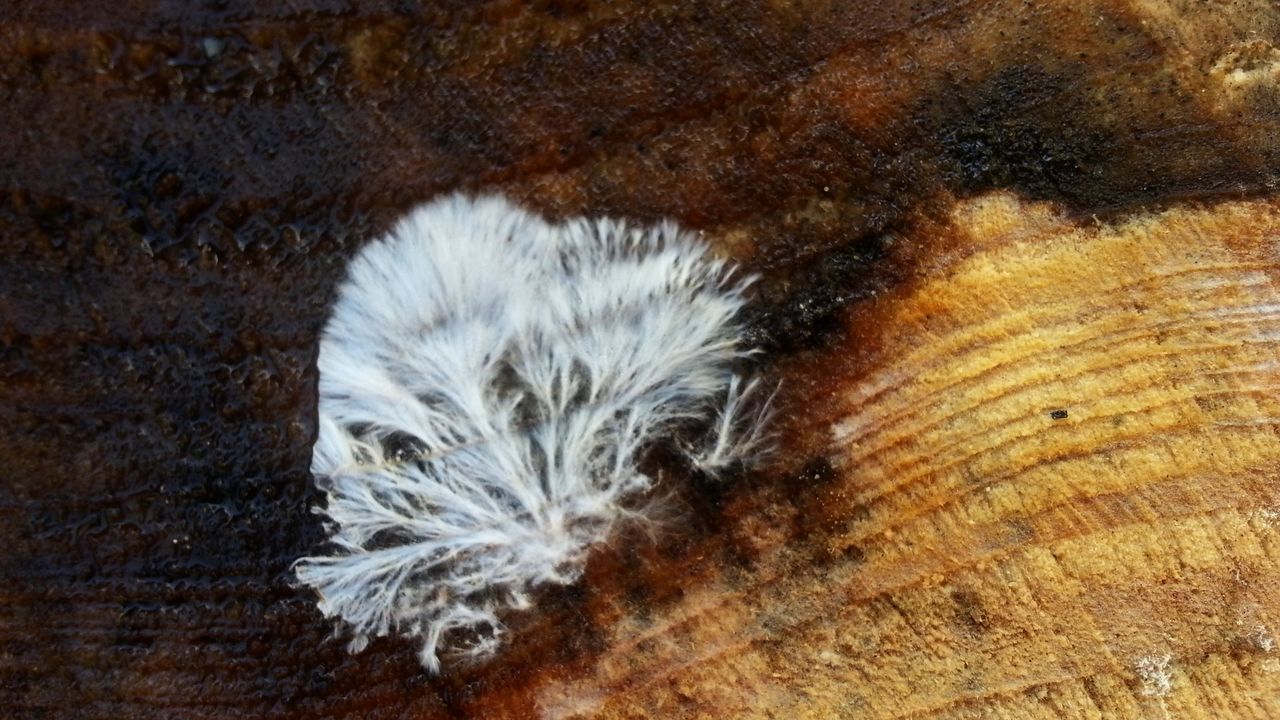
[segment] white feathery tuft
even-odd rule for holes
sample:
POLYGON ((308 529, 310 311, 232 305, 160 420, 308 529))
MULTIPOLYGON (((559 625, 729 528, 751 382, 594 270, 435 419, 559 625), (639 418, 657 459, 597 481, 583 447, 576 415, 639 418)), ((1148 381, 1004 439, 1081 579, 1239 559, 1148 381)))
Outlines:
POLYGON ((767 428, 773 401, 781 386, 777 386, 766 398, 762 396, 762 382, 757 377, 744 382, 737 374, 730 376, 725 399, 720 408, 709 438, 702 447, 691 447, 686 450, 694 466, 706 473, 715 476, 743 460, 754 460, 770 454, 772 449, 767 428))
POLYGON ((741 381, 733 369, 752 352, 739 346, 740 316, 750 279, 739 277, 693 236, 669 222, 639 229, 622 221, 575 219, 554 226, 498 197, 453 196, 423 205, 354 258, 320 343, 319 433, 311 468, 326 496, 332 554, 300 558, 295 567, 298 580, 318 591, 321 612, 339 617, 352 633, 351 652, 394 630, 421 640, 421 664, 438 673, 442 650, 479 660, 493 654, 505 630, 498 613, 529 607, 531 589, 576 581, 591 546, 606 539, 618 520, 636 515, 634 501, 654 484, 636 465, 644 448, 692 420, 712 423, 705 447, 687 448, 695 464, 711 472, 763 450, 766 403, 751 403, 759 383, 741 381))

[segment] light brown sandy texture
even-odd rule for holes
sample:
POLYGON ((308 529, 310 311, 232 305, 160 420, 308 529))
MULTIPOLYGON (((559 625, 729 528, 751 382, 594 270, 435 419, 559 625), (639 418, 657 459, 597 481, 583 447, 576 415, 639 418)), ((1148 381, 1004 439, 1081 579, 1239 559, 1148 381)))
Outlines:
MULTIPOLYGON (((775 533, 750 569, 705 583, 655 618, 620 617, 596 666, 583 675, 540 690, 544 717, 1031 718, 1268 718, 1280 713, 1280 435, 1280 286, 1280 205, 1263 201, 1168 211, 1108 225, 1069 222, 1050 209, 995 194, 959 205, 952 229, 975 251, 939 273, 847 315, 849 347, 834 347, 791 372, 826 371, 839 379, 811 386, 829 397, 806 397, 803 387, 783 402, 793 457, 821 450, 838 469, 816 501, 787 519, 796 534, 775 533), (817 404, 838 408, 820 422, 802 409, 817 404), (855 347, 863 332, 874 334, 872 354, 855 347)), ((768 536, 748 520, 732 532, 768 536)))

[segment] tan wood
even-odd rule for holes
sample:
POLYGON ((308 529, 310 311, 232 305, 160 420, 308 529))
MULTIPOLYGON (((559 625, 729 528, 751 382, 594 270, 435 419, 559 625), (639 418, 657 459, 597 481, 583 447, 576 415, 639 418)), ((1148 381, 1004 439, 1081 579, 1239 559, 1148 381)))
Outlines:
POLYGON ((649 621, 621 611, 597 667, 538 691, 547 715, 613 717, 988 718, 1271 718, 1280 711, 1280 305, 1280 205, 1264 201, 1168 211, 1109 223, 1073 222, 1045 207, 994 194, 959 205, 951 229, 973 253, 846 316, 846 341, 788 370, 799 376, 785 400, 789 457, 823 454, 837 469, 800 502, 767 491, 768 521, 750 514, 725 532, 755 542, 758 559, 746 573, 720 573, 649 621))
POLYGON ((0 718, 908 718, 1280 718, 1276 551, 1280 522, 1277 375, 1280 142, 1280 7, 1272 0, 679 0, 206 1, 60 2, 11 0, 0 10, 0 362, 0 718), (316 338, 347 258, 414 204, 457 188, 502 192, 540 212, 674 218, 762 277, 749 320, 770 377, 780 380, 778 451, 771 464, 716 484, 657 450, 651 468, 662 475, 655 528, 627 528, 593 557, 582 583, 539 596, 536 610, 510 618, 513 642, 489 665, 423 676, 410 644, 388 639, 350 656, 307 594, 290 585, 290 564, 322 540, 308 468, 314 435, 316 338))

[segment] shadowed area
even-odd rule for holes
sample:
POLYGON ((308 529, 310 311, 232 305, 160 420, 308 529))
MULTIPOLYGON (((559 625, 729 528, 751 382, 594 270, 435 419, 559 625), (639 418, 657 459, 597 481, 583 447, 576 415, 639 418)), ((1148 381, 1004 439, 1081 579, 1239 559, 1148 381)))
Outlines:
MULTIPOLYGON (((1080 312, 1093 333, 1133 321, 1081 303, 1091 286, 1054 287, 1054 272, 1151 286, 1110 296, 1206 343, 1184 395, 1203 415, 1164 415, 1165 429, 1250 419, 1235 392, 1261 393, 1266 368, 1215 392, 1208 379, 1228 361, 1207 346, 1241 341, 1210 318, 1179 327, 1183 313, 1268 307, 1275 221, 1268 197, 1280 174, 1280 13, 1272 2, 935 0, 923 2, 231 2, 8 3, 0 17, 0 323, 0 705, 17 717, 512 717, 588 715, 679 717, 764 707, 819 717, 964 712, 956 686, 919 689, 1011 646, 1001 672, 964 671, 970 698, 1003 697, 1008 717, 1030 717, 1035 688, 1065 677, 1101 679, 1064 689, 1122 717, 1155 710, 1111 698, 1147 698, 1133 668, 1160 669, 1160 657, 1250 658, 1269 635, 1250 634, 1274 613, 1273 539, 1251 544, 1239 562, 1195 557, 1123 586, 1123 570, 1012 556, 1001 582, 1025 571, 1027 588, 1058 587, 1062 608, 1097 602, 1086 621, 1111 612, 1096 638, 1159 611, 1159 579, 1185 571, 1185 597, 1240 576, 1256 583, 1244 603, 1185 602, 1175 616, 1216 639, 1178 635, 1152 651, 1129 647, 1092 666, 1069 646, 1038 648, 1072 667, 1025 661, 1036 652, 985 633, 1009 599, 991 595, 1000 544, 1122 530, 1130 516, 1152 518, 1138 482, 1054 496, 1088 517, 1077 526, 1052 515, 1052 501, 1019 495, 1027 517, 985 516, 988 524, 938 536, 919 519, 1031 456, 1018 428, 919 416, 915 408, 995 402, 992 418, 1027 409, 988 399, 1010 388, 975 380, 963 396, 935 384, 971 372, 1002 333, 1033 337, 1041 319, 1067 342, 1105 342, 1062 330, 1080 312), (546 594, 537 611, 512 619, 514 642, 494 663, 432 680, 419 672, 411 644, 387 639, 349 657, 306 593, 291 587, 289 565, 323 539, 307 468, 314 432, 316 338, 348 256, 414 204, 455 188, 502 191, 541 212, 675 218, 763 277, 750 321, 783 386, 782 454, 768 470, 721 486, 656 456, 671 493, 657 543, 636 530, 596 556, 582 585, 546 594), (822 655, 817 636, 868 626, 893 635, 902 617, 920 641, 893 656, 862 636, 837 650, 862 657, 853 670, 822 655), (1232 267, 1243 294, 1186 298, 1160 269, 1204 261, 1232 267), (916 577, 949 577, 960 568, 978 574, 905 600, 891 593, 916 577), (1002 310, 1053 306, 1011 330, 981 313, 1002 310), (1170 206, 1187 207, 1144 231, 1126 225, 1170 206), (824 626, 833 609, 835 582, 855 609, 824 626), (938 641, 951 652, 937 665, 917 664, 938 641), (800 672, 816 663, 833 670, 825 679, 800 672), (949 565, 940 546, 970 553, 949 565)), ((1185 491, 1170 514, 1219 513, 1240 537, 1268 522, 1246 510, 1267 499, 1265 462, 1273 450, 1262 435, 1205 454, 1193 443, 1168 452, 1227 464, 1176 478, 1185 491), (1203 486, 1225 488, 1209 501, 1192 501, 1203 486)), ((1156 343, 1132 345, 1134 363, 1155 352, 1161 388, 1181 383, 1184 371, 1156 343)), ((1138 535, 1115 541, 1153 558, 1168 548, 1138 535)), ((1104 434, 1081 436, 1077 451, 1133 440, 1104 434)), ((1050 627, 1028 610, 1020 638, 1050 627)), ((1012 475, 992 492, 1019 494, 1012 475)), ((1012 362, 1033 346, 1005 348, 1012 362)))

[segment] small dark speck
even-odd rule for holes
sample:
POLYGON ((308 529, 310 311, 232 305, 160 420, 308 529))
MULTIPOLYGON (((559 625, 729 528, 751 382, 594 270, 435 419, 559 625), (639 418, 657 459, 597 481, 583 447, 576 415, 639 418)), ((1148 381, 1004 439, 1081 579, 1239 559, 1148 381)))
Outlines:
POLYGON ((1064 409, 1055 409, 1050 412, 1051 419, 1056 420, 1060 420, 1068 418, 1068 411, 1064 409))

